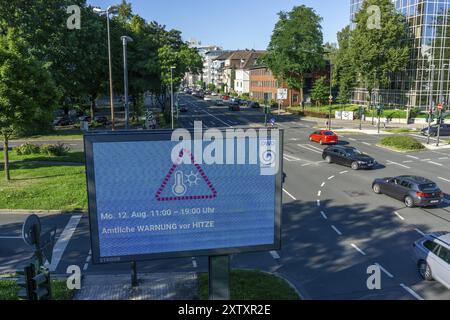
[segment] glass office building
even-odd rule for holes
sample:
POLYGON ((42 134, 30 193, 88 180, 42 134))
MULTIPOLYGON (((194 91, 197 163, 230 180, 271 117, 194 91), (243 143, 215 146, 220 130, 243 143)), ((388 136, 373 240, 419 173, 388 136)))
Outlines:
MULTIPOLYGON (((380 102, 386 105, 416 107, 426 110, 433 104, 444 102, 447 106, 450 99, 449 91, 450 77, 449 67, 450 63, 450 31, 448 27, 450 15, 450 0, 393 0, 397 10, 406 16, 409 27, 409 42, 411 46, 410 59, 407 71, 400 74, 393 74, 389 86, 381 89, 377 95, 380 102)), ((356 88, 353 93, 353 102, 360 104, 368 103, 367 91, 363 88, 356 88)), ((350 0, 351 16, 352 24, 356 13, 360 10, 364 0, 350 0)))

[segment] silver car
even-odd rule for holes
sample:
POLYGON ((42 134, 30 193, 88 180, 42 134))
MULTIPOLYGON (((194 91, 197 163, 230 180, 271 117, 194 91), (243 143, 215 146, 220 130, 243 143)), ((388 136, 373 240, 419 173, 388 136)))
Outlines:
POLYGON ((419 273, 424 280, 431 281, 435 280, 439 282, 449 289, 450 289, 450 232, 439 232, 426 235, 422 238, 414 243, 414 254, 419 273))

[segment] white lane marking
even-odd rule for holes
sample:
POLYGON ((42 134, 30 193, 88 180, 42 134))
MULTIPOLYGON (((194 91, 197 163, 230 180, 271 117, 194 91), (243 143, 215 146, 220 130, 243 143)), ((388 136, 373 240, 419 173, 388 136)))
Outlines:
POLYGON ((440 157, 442 158, 438 158, 438 160, 447 160, 450 158, 448 157, 440 157))
POLYGON ((324 151, 320 148, 312 145, 304 145, 307 146, 321 152, 322 152, 324 151))
POLYGON ((450 180, 442 177, 438 177, 438 179, 448 182, 450 182, 450 180))
POLYGON ((322 151, 318 151, 312 148, 306 147, 308 146, 301 145, 299 144, 298 146, 309 151, 314 152, 320 154, 324 153, 322 151))
POLYGON ((347 139, 354 142, 357 141, 356 139, 352 138, 349 138, 347 139))
POLYGON ((394 212, 397 217, 404 221, 406 219, 398 213, 399 212, 394 212))
POLYGON ((348 173, 350 171, 343 171, 339 173, 342 175, 348 173))
POLYGON ((379 263, 375 263, 375 265, 379 267, 388 277, 392 279, 393 278, 395 277, 389 272, 381 265, 379 263))
POLYGON ((326 214, 324 213, 326 212, 321 211, 321 213, 322 217, 326 220, 328 220, 328 218, 326 214))
POLYGON ((298 158, 287 154, 285 154, 284 157, 284 159, 290 162, 295 161, 300 161, 302 160, 298 158))
POLYGON ((351 246, 361 254, 364 256, 366 256, 366 253, 362 250, 355 244, 352 243, 351 246))
POLYGON ((0 239, 24 239, 20 236, 0 236, 0 239))
POLYGON ((361 142, 364 144, 368 146, 373 146, 371 144, 366 142, 361 142))
POLYGON ((423 159, 420 161, 425 162, 430 161, 433 159, 423 159))
POLYGON ((403 161, 403 163, 406 163, 404 164, 408 163, 412 163, 415 161, 411 160, 406 160, 408 161, 403 161))
POLYGON ((55 271, 62 257, 64 252, 78 225, 82 217, 81 215, 77 215, 71 217, 65 228, 58 239, 54 247, 53 251, 53 255, 52 262, 49 268, 51 272, 55 271))
POLYGON ((83 271, 87 271, 88 267, 89 264, 87 263, 85 263, 83 269, 83 271))
POLYGON ((410 155, 405 156, 416 160, 420 160, 420 158, 410 155))
POLYGON ((321 205, 321 201, 319 200, 317 200, 317 206, 320 207, 321 205))
POLYGON ((89 256, 88 256, 86 261, 89 263, 90 262, 92 257, 91 256, 90 254, 89 256))
POLYGON ((403 284, 400 285, 400 286, 415 298, 418 300, 423 301, 424 299, 418 294, 413 290, 407 286, 403 284))
POLYGON ((417 228, 414 230, 420 234, 420 235, 425 236, 426 234, 419 229, 417 228))
POLYGON ((331 180, 335 178, 334 174, 333 176, 331 176, 327 179, 330 180, 331 180))
POLYGON ((330 227, 340 236, 342 236, 342 232, 336 227, 333 225, 330 227))
POLYGON ((279 260, 280 258, 279 254, 275 251, 270 251, 270 255, 274 258, 272 259, 279 260))
POLYGON ((321 185, 321 188, 323 188, 326 184, 324 181, 321 185))
POLYGON ((228 127, 233 128, 233 126, 232 126, 219 118, 212 114, 204 110, 202 111, 204 112, 215 118, 217 120, 224 124, 228 127))
POLYGON ((311 163, 306 163, 308 164, 303 164, 302 167, 310 166, 313 164, 311 163))
POLYGON ((397 165, 404 168, 409 169, 411 169, 411 167, 406 166, 402 164, 388 160, 388 162, 387 160, 388 165, 397 165))
POLYGON ((431 161, 427 162, 430 164, 436 165, 441 167, 444 165, 442 164, 431 161))
POLYGON ((193 256, 192 261, 193 268, 197 268, 198 266, 198 265, 196 260, 193 256))
POLYGON ((320 189, 318 192, 318 195, 316 196, 321 197, 321 193, 322 193, 320 189))
POLYGON ((297 199, 293 196, 286 190, 283 188, 283 192, 285 192, 289 197, 295 201, 297 201, 297 199))

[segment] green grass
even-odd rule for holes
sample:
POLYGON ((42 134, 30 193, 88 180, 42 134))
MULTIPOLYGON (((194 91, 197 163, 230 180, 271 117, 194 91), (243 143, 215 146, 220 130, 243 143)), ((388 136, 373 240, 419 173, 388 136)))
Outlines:
MULTIPOLYGON (((74 291, 67 289, 66 282, 65 280, 52 280, 52 290, 53 300, 73 300, 74 291)), ((19 289, 15 281, 4 280, 6 281, 0 281, 0 301, 5 300, 20 300, 17 296, 19 289)))
POLYGON ((85 175, 85 166, 65 166, 16 163, 11 165, 11 175, 12 181, 8 182, 3 178, 4 173, 4 169, 0 167, 0 208, 5 209, 46 210, 52 210, 71 211, 79 209, 83 210, 87 208, 87 203, 85 175))
POLYGON ((60 162, 83 163, 85 162, 84 152, 70 152, 63 156, 50 156, 42 154, 20 155, 19 156, 15 150, 9 153, 10 157, 10 161, 45 161, 60 162))
POLYGON ((42 135, 24 136, 12 137, 14 138, 10 140, 22 140, 26 141, 31 140, 45 141, 78 140, 82 140, 83 138, 83 133, 81 130, 77 129, 57 129, 59 130, 55 130, 51 133, 42 135))
POLYGON ((414 130, 405 128, 398 128, 396 129, 389 129, 385 130, 386 132, 393 133, 407 133, 414 132, 414 130))
MULTIPOLYGON (((266 274, 259 271, 236 270, 231 272, 230 279, 230 288, 231 300, 244 300, 248 301, 255 300, 298 300, 300 299, 294 289, 291 288, 284 280, 273 275, 266 274)), ((199 274, 199 296, 201 300, 208 300, 208 274, 199 274)))
POLYGON ((411 151, 420 151, 425 149, 425 148, 420 142, 413 138, 409 136, 395 135, 391 136, 385 137, 380 141, 380 145, 391 149, 404 152, 411 151))

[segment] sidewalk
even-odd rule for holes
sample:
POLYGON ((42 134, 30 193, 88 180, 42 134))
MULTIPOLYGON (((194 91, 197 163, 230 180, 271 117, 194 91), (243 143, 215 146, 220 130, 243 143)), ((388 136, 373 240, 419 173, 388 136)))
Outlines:
POLYGON ((198 300, 198 294, 197 273, 170 273, 166 274, 138 274, 139 287, 135 288, 131 287, 131 274, 119 275, 88 275, 83 278, 82 285, 82 289, 75 294, 74 300, 198 300))

